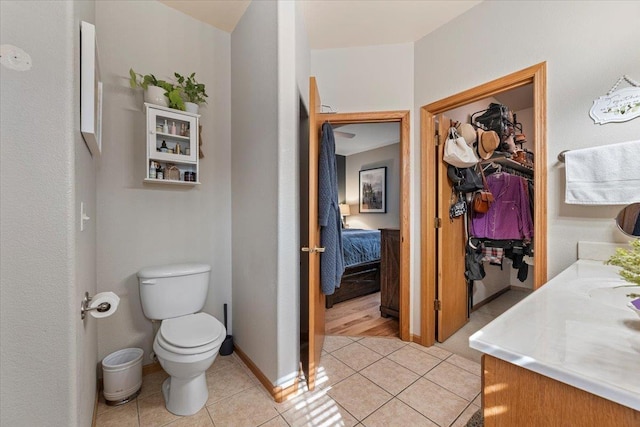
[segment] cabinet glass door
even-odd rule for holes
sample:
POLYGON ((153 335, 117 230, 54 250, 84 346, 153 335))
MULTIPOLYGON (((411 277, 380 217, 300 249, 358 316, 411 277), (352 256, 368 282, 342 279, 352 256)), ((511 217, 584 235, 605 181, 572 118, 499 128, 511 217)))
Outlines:
POLYGON ((198 122, 197 117, 161 110, 154 108, 149 108, 148 121, 148 149, 150 159, 166 162, 185 163, 196 163, 198 148, 197 142, 198 122))

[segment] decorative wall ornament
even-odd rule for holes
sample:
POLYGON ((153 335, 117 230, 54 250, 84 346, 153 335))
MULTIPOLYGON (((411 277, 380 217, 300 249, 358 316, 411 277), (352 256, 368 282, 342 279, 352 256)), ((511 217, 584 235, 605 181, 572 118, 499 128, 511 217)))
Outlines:
POLYGON ((622 122, 630 120, 640 116, 640 84, 626 75, 620 78, 606 95, 595 100, 589 114, 596 124, 603 124, 611 122, 622 122), (623 80, 633 86, 617 90, 618 86, 623 80))

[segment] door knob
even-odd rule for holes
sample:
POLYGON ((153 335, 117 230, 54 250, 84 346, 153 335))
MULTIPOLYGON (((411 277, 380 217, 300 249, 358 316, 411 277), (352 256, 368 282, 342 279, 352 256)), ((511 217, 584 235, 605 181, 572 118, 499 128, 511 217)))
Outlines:
POLYGON ((311 248, 307 247, 303 247, 300 249, 304 252, 315 253, 320 253, 325 252, 325 248, 323 247, 317 247, 311 248))

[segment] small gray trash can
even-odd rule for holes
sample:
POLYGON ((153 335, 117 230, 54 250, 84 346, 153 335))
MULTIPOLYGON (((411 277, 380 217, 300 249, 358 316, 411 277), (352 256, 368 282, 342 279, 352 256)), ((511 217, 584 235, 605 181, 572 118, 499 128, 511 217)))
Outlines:
POLYGON ((103 359, 102 363, 104 388, 103 392, 107 405, 118 405, 126 403, 133 399, 139 394, 142 383, 142 360, 144 352, 139 348, 127 348, 110 354, 103 359))

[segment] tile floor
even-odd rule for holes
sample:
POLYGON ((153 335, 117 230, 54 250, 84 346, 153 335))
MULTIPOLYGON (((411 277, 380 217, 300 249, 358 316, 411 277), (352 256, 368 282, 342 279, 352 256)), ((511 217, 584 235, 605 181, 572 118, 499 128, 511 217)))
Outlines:
POLYGON ((494 300, 472 312, 468 323, 443 343, 435 344, 438 346, 467 359, 480 363, 482 353, 470 348, 468 344, 468 340, 470 336, 530 294, 529 290, 517 290, 511 289, 494 300))
POLYGON ((474 312, 468 325, 444 343, 427 348, 416 344, 403 342, 396 338, 330 336, 326 337, 319 369, 316 390, 309 392, 303 390, 283 403, 276 403, 255 377, 235 354, 218 357, 207 373, 209 399, 203 409, 191 417, 177 417, 165 409, 160 386, 167 375, 162 371, 145 376, 141 392, 135 401, 116 407, 107 406, 101 395, 97 411, 97 427, 124 427, 169 426, 173 427, 236 426, 254 427, 325 426, 463 426, 480 406, 480 374, 479 355, 465 343, 469 335, 525 296, 523 292, 511 291, 474 312))

